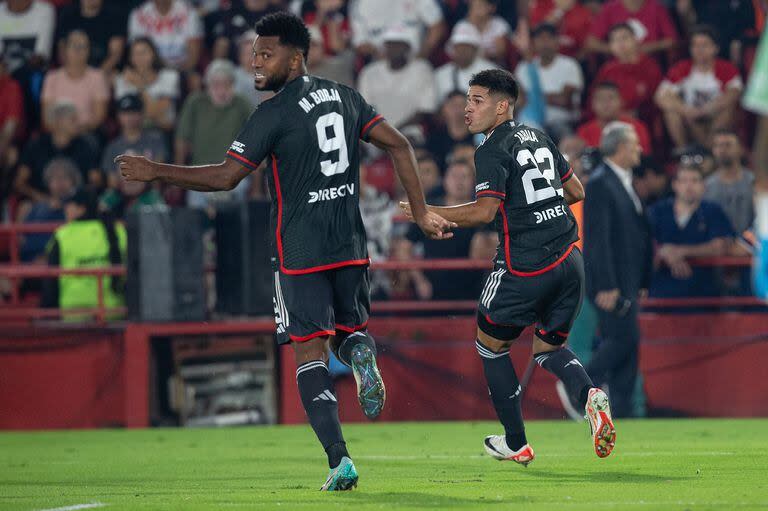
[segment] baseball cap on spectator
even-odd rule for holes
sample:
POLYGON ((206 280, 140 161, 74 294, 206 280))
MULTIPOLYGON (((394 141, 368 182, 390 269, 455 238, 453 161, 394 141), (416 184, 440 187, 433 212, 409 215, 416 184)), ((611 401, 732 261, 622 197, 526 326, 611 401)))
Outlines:
POLYGON ((402 42, 408 44, 412 48, 414 47, 413 34, 407 28, 400 25, 392 25, 387 28, 382 35, 382 43, 393 42, 402 42))
POLYGON ((121 97, 117 102, 116 108, 118 112, 139 112, 143 111, 143 102, 140 96, 135 94, 128 94, 121 97))
POLYGON ((455 26, 447 43, 446 50, 450 55, 453 51, 453 47, 458 44, 466 44, 478 47, 481 45, 481 35, 477 28, 468 23, 460 23, 455 26))

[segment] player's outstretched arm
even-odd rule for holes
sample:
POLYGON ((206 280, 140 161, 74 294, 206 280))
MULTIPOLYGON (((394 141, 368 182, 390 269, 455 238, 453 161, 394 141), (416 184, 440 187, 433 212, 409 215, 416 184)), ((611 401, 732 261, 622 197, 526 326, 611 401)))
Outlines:
POLYGON ((151 182, 156 180, 181 187, 189 190, 202 191, 214 191, 231 190, 251 171, 229 158, 219 164, 196 166, 183 166, 157 163, 142 156, 135 156, 122 154, 115 158, 123 178, 129 181, 151 182))
POLYGON ((413 149, 407 139, 396 129, 385 121, 376 125, 370 132, 369 137, 371 142, 388 153, 393 162, 395 170, 406 192, 412 211, 412 218, 426 235, 434 239, 447 239, 453 236, 450 230, 457 225, 432 212, 427 209, 420 181, 416 171, 417 163, 413 149))
POLYGON ((585 197, 585 193, 583 185, 574 173, 563 185, 564 197, 567 204, 570 205, 582 201, 585 197))
MULTIPOLYGON (((454 206, 445 206, 447 207, 427 205, 428 210, 439 215, 459 227, 475 227, 484 225, 490 223, 495 217, 498 211, 501 200, 490 197, 482 197, 473 202, 454 206)), ((400 206, 406 216, 413 219, 411 205, 407 202, 401 202, 400 206)))

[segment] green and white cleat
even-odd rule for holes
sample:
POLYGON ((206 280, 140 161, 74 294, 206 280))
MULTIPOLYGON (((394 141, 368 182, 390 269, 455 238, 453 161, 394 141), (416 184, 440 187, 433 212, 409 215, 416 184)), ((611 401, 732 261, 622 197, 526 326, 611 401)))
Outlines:
POLYGON ((346 491, 351 490, 357 486, 358 476, 354 465, 351 458, 344 456, 338 466, 330 470, 329 475, 325 483, 320 489, 320 491, 346 491))
POLYGON ((372 420, 377 418, 381 412, 384 406, 386 395, 384 383, 376 364, 376 359, 371 349, 367 346, 363 344, 359 344, 353 348, 351 355, 351 365, 357 386, 359 403, 363 411, 367 418, 372 420))

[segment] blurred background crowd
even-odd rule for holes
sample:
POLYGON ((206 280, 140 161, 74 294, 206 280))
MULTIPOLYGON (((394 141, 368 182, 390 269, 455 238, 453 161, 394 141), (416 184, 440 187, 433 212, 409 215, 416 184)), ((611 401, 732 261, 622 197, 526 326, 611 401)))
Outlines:
MULTIPOLYGON (((120 153, 139 154, 158 161, 192 165, 218 163, 252 110, 271 95, 254 90, 250 67, 254 23, 267 13, 287 9, 302 17, 311 29, 309 72, 356 87, 388 120, 407 135, 416 149, 420 177, 430 204, 453 205, 474 200, 474 149, 481 140, 468 134, 464 122, 465 92, 471 74, 490 67, 506 68, 516 75, 524 93, 516 107, 516 120, 547 130, 584 183, 599 160, 601 127, 617 119, 634 125, 645 155, 633 173, 635 195, 647 207, 648 219, 658 249, 652 297, 749 295, 749 270, 691 267, 686 256, 748 255, 752 252, 754 218, 752 157, 761 118, 742 106, 745 84, 753 66, 768 7, 766 0, 48 0, 7 0, 0 2, 0 218, 4 222, 33 223, 72 220, 88 213, 119 220, 138 207, 164 204, 199 208, 212 218, 218 202, 267 198, 263 172, 257 171, 230 193, 186 192, 175 187, 122 182, 112 159, 120 153)), ((451 242, 431 242, 398 217, 397 202, 403 195, 387 157, 368 146, 361 171, 361 205, 373 260, 465 258, 491 260, 498 240, 493 229, 459 229, 451 242)), ((373 274, 373 295, 379 299, 476 299, 482 280, 476 273, 409 270, 373 274)), ((27 234, 19 251, 22 262, 51 261, 50 234, 27 234)), ((8 259, 8 247, 0 245, 0 261, 8 259)))

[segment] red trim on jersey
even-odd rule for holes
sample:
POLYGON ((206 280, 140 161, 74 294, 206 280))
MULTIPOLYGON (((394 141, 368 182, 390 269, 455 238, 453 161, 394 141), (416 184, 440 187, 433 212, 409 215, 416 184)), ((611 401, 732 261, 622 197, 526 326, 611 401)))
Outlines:
POLYGON ((368 130, 373 127, 373 125, 384 119, 382 115, 376 115, 376 116, 363 126, 362 130, 361 128, 360 138, 364 138, 368 130))
POLYGON ((484 314, 485 318, 489 323, 493 325, 500 326, 500 325, 495 322, 490 318, 489 314, 484 314))
POLYGON ((570 245, 566 251, 555 261, 549 265, 541 269, 531 272, 522 272, 514 270, 510 267, 510 272, 516 276, 529 277, 537 276, 547 272, 553 269, 563 262, 568 256, 572 251, 576 243, 570 245))
POLYGON ((504 209, 504 203, 503 199, 499 205, 499 208, 503 223, 504 240, 505 256, 506 263, 509 270, 514 273, 512 270, 510 254, 509 241, 509 230, 508 223, 504 209))
POLYGON ((559 336, 568 338, 567 337, 569 336, 569 332, 565 332, 555 331, 554 333, 559 336))
POLYGON ((282 263, 282 255, 281 258, 281 272, 290 275, 298 275, 330 270, 342 267, 351 266, 366 265, 370 264, 370 259, 365 259, 349 260, 320 266, 298 269, 286 269, 282 263))
POLYGON ((304 342, 310 340, 314 338, 326 336, 331 336, 335 335, 335 331, 329 330, 320 330, 322 331, 315 332, 306 336, 298 337, 300 336, 289 335, 290 341, 300 342, 304 342))
POLYGON ((501 199, 505 199, 505 193, 501 192, 493 191, 489 190, 485 190, 476 193, 476 197, 488 196, 492 196, 492 197, 501 199))
POLYGON ((563 183, 563 184, 570 179, 573 175, 573 170, 571 167, 566 174, 561 178, 561 183, 563 183))
POLYGON ((253 169, 255 170, 258 166, 259 165, 252 162, 246 158, 237 154, 234 152, 230 150, 226 151, 226 155, 231 157, 247 165, 253 169))
POLYGON ((283 205, 282 194, 280 186, 276 156, 277 155, 272 154, 272 168, 277 198, 277 202, 278 210, 277 215, 276 238, 280 268, 283 270, 283 250, 281 234, 282 216, 282 211, 283 205))
POLYGON ((367 321, 362 324, 351 327, 348 327, 343 325, 337 324, 335 326, 336 329, 348 333, 353 333, 357 331, 363 330, 367 327, 368 323, 368 321, 367 321))

